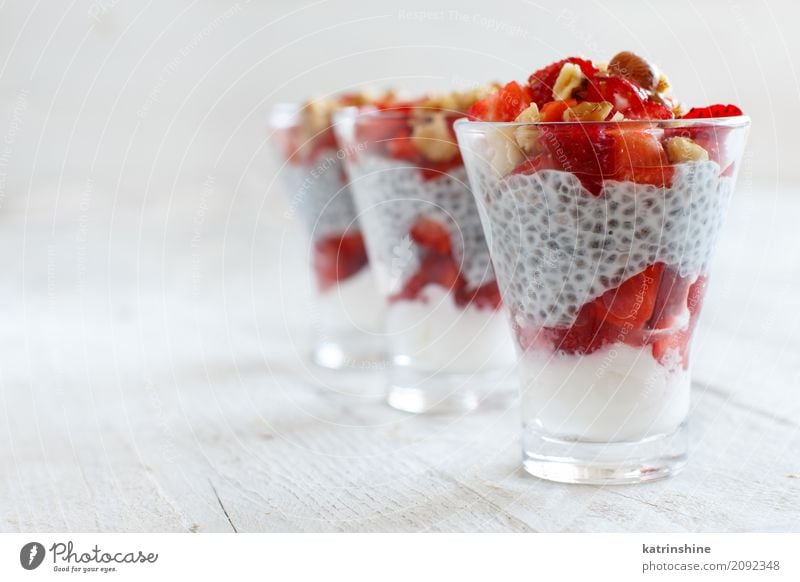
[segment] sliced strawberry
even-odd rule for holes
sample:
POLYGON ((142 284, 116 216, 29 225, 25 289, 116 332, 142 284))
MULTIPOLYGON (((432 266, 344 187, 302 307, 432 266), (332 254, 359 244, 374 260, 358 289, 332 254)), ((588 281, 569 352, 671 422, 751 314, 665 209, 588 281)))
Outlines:
POLYGON ((577 101, 574 99, 567 99, 569 100, 557 101, 551 101, 543 105, 540 110, 539 117, 540 122, 558 122, 563 121, 563 115, 567 108, 577 105, 577 101))
POLYGON ((605 310, 600 315, 613 325, 631 327, 639 330, 651 318, 656 303, 661 275, 664 267, 664 263, 657 263, 648 267, 640 273, 628 279, 615 289, 610 290, 602 295, 600 305, 605 310))
POLYGON ((619 112, 628 119, 669 119, 673 117, 671 109, 666 105, 650 97, 647 92, 621 77, 599 75, 590 78, 582 100, 593 102, 605 101, 612 104, 615 112, 619 112))
POLYGON ((694 283, 690 286, 687 299, 687 305, 692 318, 696 320, 699 316, 707 286, 707 277, 704 275, 700 275, 694 283))
POLYGON ((689 290, 693 280, 688 277, 683 277, 673 268, 666 266, 663 270, 658 290, 658 294, 652 317, 647 327, 654 330, 666 330, 684 327, 689 321, 689 313, 687 305, 689 290))
POLYGON ((714 118, 732 117, 744 115, 742 111, 739 107, 730 104, 726 105, 718 104, 702 107, 696 107, 691 109, 681 117, 684 119, 695 119, 714 118))
POLYGON ((411 130, 404 126, 395 137, 387 141, 387 151, 390 156, 395 159, 407 161, 415 161, 420 157, 419 152, 411 138, 411 130))
POLYGON ((540 170, 551 169, 560 169, 560 166, 554 162, 550 153, 548 152, 544 152, 532 158, 526 160, 512 170, 510 174, 512 175, 517 174, 530 175, 540 170))
MULTIPOLYGON (((367 150, 376 153, 389 154, 390 147, 398 147, 403 144, 394 144, 395 140, 402 135, 410 135, 407 119, 381 116, 382 115, 365 115, 356 120, 355 137, 356 142, 365 144, 367 150)), ((404 141, 411 143, 409 139, 404 141)))
POLYGON ((686 327, 655 342, 652 348, 654 357, 660 362, 665 363, 675 354, 680 357, 683 368, 688 369, 691 339, 698 320, 707 283, 707 278, 702 275, 689 287, 686 305, 690 314, 689 321, 686 327))
POLYGON ((557 125, 541 126, 541 139, 549 151, 553 160, 561 170, 573 173, 587 190, 595 196, 599 195, 602 189, 603 180, 612 176, 614 170, 613 159, 614 140, 602 125, 594 124, 583 124, 557 125))
POLYGON ((498 309, 501 303, 501 298, 496 281, 492 281, 472 290, 467 290, 465 286, 457 290, 455 294, 456 304, 462 307, 471 304, 479 308, 485 308, 493 310, 498 309))
POLYGON ((670 165, 668 157, 659 140, 646 128, 633 127, 624 129, 621 127, 610 132, 614 138, 614 168, 613 175, 614 179, 622 181, 631 181, 640 184, 650 184, 662 187, 671 185, 674 168, 670 165))
POLYGON ((684 369, 688 369, 688 358, 690 335, 687 329, 682 329, 656 341, 652 347, 653 357, 660 363, 665 365, 679 359, 684 369))
POLYGON ((577 64, 581 69, 585 76, 591 78, 598 72, 591 61, 575 57, 571 57, 551 64, 535 72, 529 77, 528 82, 530 88, 532 100, 541 108, 547 103, 553 100, 553 88, 562 68, 565 63, 570 63, 577 64))
POLYGON ((473 120, 484 121, 494 121, 507 122, 514 121, 519 114, 530 106, 531 102, 530 88, 523 86, 516 82, 512 81, 494 93, 473 104, 467 112, 468 117, 473 120))
POLYGON ((409 230, 409 236, 420 248, 420 264, 417 272, 407 279, 402 289, 397 293, 390 297, 390 301, 417 299, 427 285, 437 285, 451 291, 455 304, 462 307, 471 304, 478 308, 497 309, 500 304, 500 295, 496 282, 492 280, 477 288, 468 289, 467 284, 453 256, 449 233, 445 226, 432 218, 420 216, 409 230))
POLYGON ((367 265, 368 260, 363 238, 360 232, 350 232, 339 237, 333 236, 324 238, 315 242, 313 266, 320 290, 325 290, 354 275, 367 265))
POLYGON ((598 334, 598 321, 595 302, 591 302, 584 305, 579 312, 574 323, 569 328, 543 328, 540 333, 540 338, 550 343, 554 349, 570 354, 584 355, 594 352, 605 344, 604 337, 598 334))
POLYGON ((439 254, 450 254, 451 248, 449 233, 446 227, 437 221, 427 217, 423 216, 418 218, 414 225, 409 229, 409 234, 412 240, 422 247, 439 254))

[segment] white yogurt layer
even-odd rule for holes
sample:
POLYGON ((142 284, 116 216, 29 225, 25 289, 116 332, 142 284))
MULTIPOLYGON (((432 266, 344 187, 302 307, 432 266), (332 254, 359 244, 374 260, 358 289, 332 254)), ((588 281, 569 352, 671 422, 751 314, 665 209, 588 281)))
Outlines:
POLYGON ((652 435, 672 433, 687 416, 690 399, 690 374, 679 366, 667 368, 654 358, 650 347, 636 348, 622 344, 614 344, 588 355, 581 356, 542 353, 534 350, 523 355, 520 364, 523 390, 522 401, 524 422, 528 426, 556 437, 594 442, 637 441, 652 435))
POLYGON ((390 353, 406 364, 422 370, 461 373, 469 373, 513 365, 515 358, 512 336, 503 312, 468 306, 464 308, 457 306, 448 291, 438 286, 429 285, 415 301, 399 301, 390 305, 387 311, 386 330, 390 353))
POLYGON ((360 330, 370 333, 380 333, 382 328, 385 300, 378 292, 374 279, 369 269, 364 267, 356 274, 319 294, 318 298, 319 314, 318 320, 321 328, 325 330, 360 330))

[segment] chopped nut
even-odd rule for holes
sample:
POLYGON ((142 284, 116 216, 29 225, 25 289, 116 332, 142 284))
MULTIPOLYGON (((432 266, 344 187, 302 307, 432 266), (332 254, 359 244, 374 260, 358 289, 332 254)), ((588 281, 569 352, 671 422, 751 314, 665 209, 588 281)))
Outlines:
POLYGON ((671 163, 678 163, 694 161, 706 161, 709 159, 708 152, 702 147, 690 139, 685 137, 673 137, 666 141, 666 148, 669 159, 671 163))
MULTIPOLYGON (((527 154, 533 153, 538 143, 539 132, 537 126, 523 125, 515 128, 514 133, 514 137, 519 148, 527 154)), ((538 122, 540 118, 538 107, 535 103, 531 103, 531 105, 519 114, 515 120, 517 122, 531 123, 538 122)))
POLYGON ((537 151, 539 144, 539 137, 540 133, 537 127, 533 126, 520 126, 514 129, 514 137, 519 148, 529 156, 537 151))
POLYGON ((310 139, 331 126, 331 116, 336 107, 336 103, 329 99, 317 99, 308 103, 303 111, 303 129, 310 139))
POLYGON ((499 176, 505 175, 525 160, 525 156, 516 141, 513 127, 498 127, 487 134, 487 140, 493 149, 494 153, 490 163, 499 176))
POLYGON ((444 113, 438 112, 414 121, 411 136, 414 145, 425 157, 434 162, 445 162, 454 158, 458 153, 458 146, 454 141, 444 113))
POLYGON ((576 64, 572 63, 564 63, 554 85, 553 92, 553 96, 554 100, 565 100, 571 98, 574 91, 583 85, 585 78, 580 67, 576 64))
POLYGON ((653 65, 643 58, 629 51, 623 51, 614 56, 608 64, 608 72, 610 74, 622 77, 638 85, 648 91, 653 91, 657 87, 659 80, 659 76, 658 72, 653 65))
POLYGON ((567 108, 564 112, 562 117, 564 121, 604 121, 613 108, 612 104, 604 101, 595 103, 591 102, 583 102, 573 107, 567 108))
POLYGON ((536 103, 531 103, 531 105, 520 113, 515 120, 517 122, 538 122, 540 118, 539 111, 538 107, 536 103))
POLYGON ((662 72, 659 76, 657 85, 655 91, 660 94, 660 93, 664 93, 668 91, 671 87, 666 76, 662 72))
POLYGON ((608 121, 617 122, 621 121, 625 119, 624 115, 620 112, 615 112, 615 114, 611 117, 612 118, 608 121))

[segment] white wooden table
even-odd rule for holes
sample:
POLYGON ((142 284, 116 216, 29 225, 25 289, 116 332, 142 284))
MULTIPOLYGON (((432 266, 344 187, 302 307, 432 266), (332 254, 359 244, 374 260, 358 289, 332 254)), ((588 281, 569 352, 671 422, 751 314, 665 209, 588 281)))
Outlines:
POLYGON ((682 476, 650 484, 620 487, 569 486, 540 481, 521 472, 517 409, 486 411, 459 417, 415 417, 388 409, 377 396, 382 382, 379 371, 339 377, 340 390, 304 362, 305 283, 296 253, 296 231, 279 217, 245 223, 211 222, 192 212, 155 218, 116 212, 107 227, 70 220, 7 219, 0 228, 2 341, 0 369, 0 531, 794 531, 800 530, 800 253, 798 226, 800 199, 795 191, 778 193, 745 187, 736 196, 696 341, 691 463, 682 476), (342 394, 357 385, 373 395, 342 394))

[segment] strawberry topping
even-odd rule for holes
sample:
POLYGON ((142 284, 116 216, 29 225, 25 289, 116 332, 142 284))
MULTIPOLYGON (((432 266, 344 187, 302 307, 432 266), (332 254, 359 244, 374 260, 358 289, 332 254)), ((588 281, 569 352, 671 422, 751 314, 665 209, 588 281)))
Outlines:
POLYGON ((553 88, 561 70, 564 64, 568 63, 577 64, 581 69, 585 76, 591 78, 598 72, 591 61, 575 57, 571 57, 551 64, 533 73, 528 79, 528 83, 532 100, 541 108, 547 103, 553 100, 553 88))
POLYGON ((704 107, 696 107, 689 110, 686 114, 681 117, 684 119, 695 119, 714 118, 733 117, 743 115, 742 109, 734 105, 729 105, 716 104, 704 107))
POLYGON ((331 236, 323 238, 315 242, 313 264, 319 289, 323 291, 354 275, 367 265, 368 260, 363 238, 360 232, 352 232, 336 236, 331 236))
POLYGON ((466 280, 463 276, 453 255, 449 233, 446 227, 432 218, 420 216, 408 231, 411 239, 421 251, 420 264, 417 272, 407 279, 402 289, 397 293, 390 297, 390 301, 418 299, 427 285, 437 285, 451 291, 456 305, 463 307, 470 304, 478 308, 497 309, 500 304, 499 290, 495 281, 491 281, 477 288, 469 288, 466 280))
POLYGON ((498 121, 507 122, 514 121, 519 114, 530 106, 532 101, 529 88, 512 81, 497 91, 472 105, 467 112, 468 117, 473 120, 482 121, 498 121))

